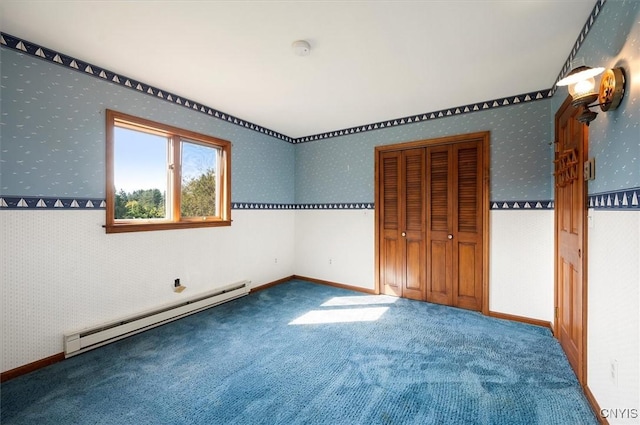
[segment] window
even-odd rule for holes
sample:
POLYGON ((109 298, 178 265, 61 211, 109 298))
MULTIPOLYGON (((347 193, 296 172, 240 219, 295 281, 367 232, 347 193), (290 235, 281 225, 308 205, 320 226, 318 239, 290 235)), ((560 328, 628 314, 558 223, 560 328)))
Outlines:
POLYGON ((107 233, 219 226, 231 225, 230 208, 230 169, 231 143, 227 141, 113 111, 106 110, 107 151, 106 226, 107 233))

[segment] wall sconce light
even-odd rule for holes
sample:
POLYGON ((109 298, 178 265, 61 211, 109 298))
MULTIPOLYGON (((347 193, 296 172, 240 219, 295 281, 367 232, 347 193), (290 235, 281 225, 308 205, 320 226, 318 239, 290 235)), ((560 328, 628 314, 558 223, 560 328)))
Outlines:
POLYGON ((596 118, 597 113, 589 109, 600 105, 600 109, 605 112, 616 109, 624 96, 625 87, 625 75, 622 67, 605 70, 603 67, 593 68, 583 65, 579 65, 556 84, 558 86, 568 86, 568 91, 572 98, 572 105, 577 108, 582 108, 582 111, 576 120, 588 124, 596 118), (595 76, 604 72, 601 78, 599 92, 595 92, 595 76), (598 103, 592 103, 597 100, 598 103))

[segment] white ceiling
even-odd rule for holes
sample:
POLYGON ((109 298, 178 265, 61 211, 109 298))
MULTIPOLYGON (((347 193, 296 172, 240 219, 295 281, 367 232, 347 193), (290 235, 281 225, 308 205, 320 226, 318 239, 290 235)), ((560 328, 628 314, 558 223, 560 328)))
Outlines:
POLYGON ((0 4, 0 29, 4 32, 135 79, 295 138, 539 90, 552 87, 596 1, 592 0, 307 1, 152 1, 109 1, 3 0, 0 4), (297 39, 307 39, 313 48, 309 57, 294 56, 290 44, 297 39))

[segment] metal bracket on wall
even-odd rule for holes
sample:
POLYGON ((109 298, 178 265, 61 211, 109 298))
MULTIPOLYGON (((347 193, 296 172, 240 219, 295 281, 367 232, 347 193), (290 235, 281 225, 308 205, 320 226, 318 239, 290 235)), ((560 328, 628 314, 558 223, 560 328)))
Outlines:
POLYGON ((592 157, 585 161, 583 165, 584 169, 583 176, 584 174, 584 180, 586 181, 595 179, 595 158, 592 157))

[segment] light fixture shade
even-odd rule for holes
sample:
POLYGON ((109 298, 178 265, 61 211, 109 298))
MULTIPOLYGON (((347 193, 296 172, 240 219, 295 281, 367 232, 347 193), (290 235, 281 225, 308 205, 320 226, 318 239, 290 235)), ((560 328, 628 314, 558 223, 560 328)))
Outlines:
POLYGON ((595 81, 594 77, 598 75, 604 71, 604 68, 600 67, 594 68, 583 65, 583 60, 580 60, 569 74, 568 74, 555 85, 560 86, 568 86, 568 91, 572 98, 572 104, 576 107, 583 105, 587 105, 597 99, 598 95, 595 91, 595 81))
POLYGON ((583 79, 575 83, 568 86, 568 90, 572 97, 574 98, 586 95, 590 93, 595 93, 595 79, 592 77, 583 79))
POLYGON ((583 79, 575 83, 568 86, 568 91, 571 96, 572 100, 572 104, 576 107, 583 105, 587 105, 591 103, 597 99, 598 95, 595 90, 595 79, 592 77, 583 79))
POLYGON ((557 82, 556 86, 565 86, 574 84, 578 83, 583 80, 595 77, 604 71, 604 67, 599 67, 593 68, 586 66, 582 65, 575 68, 568 74, 564 78, 557 82))

